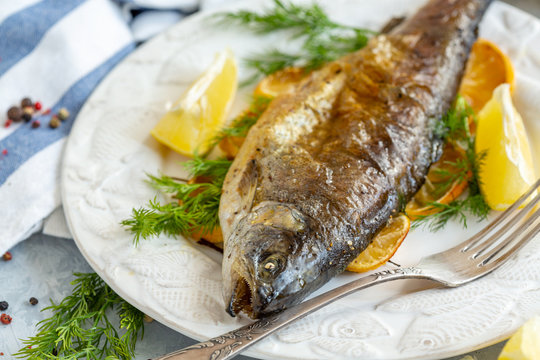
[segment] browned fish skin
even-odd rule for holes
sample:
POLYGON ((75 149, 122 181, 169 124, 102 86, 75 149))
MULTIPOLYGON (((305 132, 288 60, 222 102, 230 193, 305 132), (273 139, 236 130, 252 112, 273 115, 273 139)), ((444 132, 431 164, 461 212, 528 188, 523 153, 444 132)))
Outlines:
POLYGON ((225 240, 223 268, 224 294, 231 316, 243 310, 253 318, 277 311, 296 303, 340 272, 363 250, 392 214, 419 189, 431 164, 440 155, 440 140, 433 134, 434 123, 446 113, 455 97, 470 49, 476 37, 478 23, 491 0, 432 0, 412 17, 386 35, 376 37, 363 49, 326 66, 313 74, 293 93, 277 98, 249 133, 226 178, 220 208, 220 220, 225 240))

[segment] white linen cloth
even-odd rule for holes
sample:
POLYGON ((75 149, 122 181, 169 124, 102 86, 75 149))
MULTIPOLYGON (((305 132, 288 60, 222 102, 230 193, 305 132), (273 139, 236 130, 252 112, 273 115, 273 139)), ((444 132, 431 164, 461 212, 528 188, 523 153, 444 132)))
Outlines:
MULTIPOLYGON (((64 143, 78 112, 90 94, 104 76, 140 43, 178 21, 201 6, 200 0, 122 0, 115 2, 111 0, 0 0, 0 204, 2 211, 0 218, 0 255, 41 228, 44 221, 61 203, 59 184, 62 152, 64 143), (11 106, 18 105, 25 96, 42 103, 42 110, 52 109, 49 115, 35 115, 33 121, 40 121, 40 126, 34 129, 31 122, 14 122, 6 127, 7 111, 11 106), (61 107, 70 111, 70 117, 54 130, 48 126, 51 116, 57 113, 61 107)), ((70 237, 60 209, 45 228, 49 233, 59 236, 70 237)), ((214 5, 220 1, 212 0, 214 5)))

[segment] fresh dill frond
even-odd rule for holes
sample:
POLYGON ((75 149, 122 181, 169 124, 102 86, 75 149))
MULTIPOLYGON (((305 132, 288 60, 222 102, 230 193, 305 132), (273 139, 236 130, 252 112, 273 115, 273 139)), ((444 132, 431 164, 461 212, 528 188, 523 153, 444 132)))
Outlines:
POLYGON ((351 28, 346 29, 342 28, 338 28, 330 31, 319 33, 315 36, 308 36, 303 47, 305 51, 303 60, 299 61, 299 65, 309 70, 315 69, 346 54, 350 53, 362 48, 367 44, 369 37, 365 35, 364 31, 359 29, 351 28))
POLYGON ((15 357, 33 360, 50 359, 60 359, 73 360, 82 358, 91 359, 119 359, 128 360, 134 356, 136 340, 144 335, 144 314, 126 302, 119 296, 95 273, 74 273, 76 279, 71 283, 74 287, 71 294, 57 304, 51 301, 51 305, 41 311, 52 311, 53 315, 37 324, 37 334, 23 341, 24 347, 16 353, 15 357), (110 317, 115 311, 123 334, 119 332, 110 317))
MULTIPOLYGON (((307 59, 298 54, 289 54, 276 49, 271 49, 264 52, 264 53, 252 55, 244 60, 244 63, 249 67, 255 70, 260 74, 265 75, 269 75, 282 69, 296 65, 298 65, 301 59, 307 59)), ((311 63, 308 59, 306 62, 311 63)), ((258 77, 253 78, 257 79, 258 77)))
POLYGON ((223 13, 216 16, 219 23, 240 25, 256 33, 267 33, 282 30, 287 30, 291 32, 291 38, 301 39, 302 43, 299 52, 293 54, 273 49, 252 56, 246 60, 246 64, 256 70, 259 74, 268 75, 289 66, 300 66, 309 70, 317 68, 346 54, 364 47, 367 43, 370 37, 376 34, 374 31, 342 25, 331 20, 320 6, 316 4, 304 5, 296 5, 292 3, 279 0, 274 0, 274 7, 260 14, 248 11, 240 11, 233 13, 223 13))
POLYGON ((244 26, 257 33, 266 33, 278 30, 289 29, 293 29, 298 37, 312 28, 342 27, 331 21, 319 5, 313 4, 305 6, 293 4, 294 3, 278 0, 274 0, 274 7, 261 14, 248 11, 239 11, 235 13, 220 13, 216 15, 216 19, 220 22, 226 24, 235 23, 244 26))
POLYGON ((457 181, 467 181, 467 191, 464 197, 445 204, 437 202, 430 202, 425 206, 435 208, 437 212, 427 215, 418 216, 413 223, 414 227, 424 226, 433 232, 442 229, 450 220, 455 219, 459 221, 463 227, 467 227, 467 219, 471 215, 478 220, 486 219, 490 209, 480 191, 480 183, 479 170, 486 156, 486 152, 475 153, 475 137, 469 132, 469 118, 476 119, 473 111, 464 98, 458 96, 454 105, 442 119, 438 128, 438 135, 444 138, 446 142, 453 142, 464 150, 464 155, 455 161, 444 162, 445 168, 435 169, 436 174, 446 180, 439 182, 433 192, 437 195, 442 195, 457 181))
POLYGON ((466 221, 467 217, 464 206, 463 201, 456 200, 446 204, 436 202, 432 202, 427 205, 430 206, 438 211, 428 215, 418 215, 412 224, 412 228, 424 227, 428 228, 430 231, 435 232, 444 228, 449 220, 457 218, 462 224, 467 225, 466 221))
MULTIPOLYGON (((203 235, 210 233, 219 226, 219 219, 218 215, 222 186, 228 170, 232 164, 232 160, 222 159, 212 160, 197 156, 184 164, 193 182, 186 182, 162 174, 158 176, 147 174, 149 184, 156 189, 171 196, 175 201, 162 204, 155 198, 151 200, 143 207, 132 209, 131 217, 120 222, 134 235, 133 241, 136 246, 142 239, 146 240, 163 234, 174 238, 179 235, 188 236, 197 231, 201 231, 203 235)), ((255 97, 248 111, 235 119, 229 127, 222 129, 212 140, 212 148, 225 138, 230 136, 245 137, 250 129, 267 107, 271 100, 266 97, 255 97)))
MULTIPOLYGON (((156 189, 171 196, 175 201, 162 204, 155 198, 151 200, 143 207, 132 209, 131 217, 120 222, 134 235, 133 242, 137 246, 143 238, 144 240, 164 234, 171 237, 175 237, 179 235, 188 236, 197 230, 205 234, 211 233, 219 224, 218 212, 223 182, 232 162, 231 160, 223 159, 212 160, 196 156, 191 160, 186 162, 184 166, 193 182, 185 182, 162 174, 158 176, 147 174, 149 184, 156 189)), ((272 99, 260 96, 254 98, 248 111, 235 119, 230 126, 221 130, 212 141, 212 147, 216 145, 226 137, 245 137, 248 131, 266 109, 272 99)))
POLYGON ((438 123, 435 130, 436 134, 447 141, 468 141, 471 137, 469 123, 469 118, 475 120, 476 118, 473 110, 464 98, 460 95, 458 95, 454 103, 454 104, 438 123))
POLYGON ((469 188, 469 194, 463 199, 459 200, 455 200, 447 204, 436 202, 429 203, 428 205, 438 210, 438 212, 431 214, 418 216, 412 224, 413 228, 424 226, 429 230, 435 232, 443 229, 450 220, 457 220, 465 229, 468 225, 467 220, 471 214, 478 220, 482 220, 486 219, 490 209, 481 194, 476 194, 472 195, 469 188))
POLYGON ((189 236, 193 231, 200 230, 203 234, 212 232, 219 224, 218 212, 222 186, 226 174, 232 162, 228 160, 209 160, 200 157, 196 157, 185 165, 190 172, 190 176, 195 179, 202 178, 203 182, 186 183, 165 175, 156 176, 148 175, 150 186, 170 195, 177 201, 162 204, 155 198, 149 201, 147 206, 132 210, 131 218, 122 220, 121 224, 134 234, 134 244, 138 245, 141 239, 146 239, 158 236, 162 234, 172 237, 180 235, 189 236))
POLYGON ((191 177, 204 177, 209 179, 213 183, 218 184, 222 184, 226 174, 232 162, 226 159, 222 159, 212 160, 199 157, 195 157, 194 159, 189 161, 184 164, 185 168, 189 171, 191 177))
POLYGON ((230 126, 227 127, 220 130, 216 136, 212 140, 212 145, 215 146, 222 140, 227 137, 246 137, 249 130, 257 121, 267 108, 272 100, 273 99, 265 96, 255 96, 252 101, 247 111, 241 114, 232 121, 230 126))
POLYGON ((187 234, 195 223, 194 216, 186 211, 184 207, 180 206, 178 202, 173 202, 162 204, 156 199, 149 201, 146 207, 136 208, 132 209, 132 213, 130 218, 122 221, 121 224, 129 229, 134 235, 134 244, 139 245, 141 238, 145 240, 154 237, 164 234, 171 237, 187 234))

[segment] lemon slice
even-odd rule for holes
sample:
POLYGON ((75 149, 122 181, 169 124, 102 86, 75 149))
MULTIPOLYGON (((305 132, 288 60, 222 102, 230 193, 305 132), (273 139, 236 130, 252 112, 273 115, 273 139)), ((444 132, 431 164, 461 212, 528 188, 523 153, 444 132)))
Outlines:
POLYGON ((151 132, 154 138, 161 143, 184 155, 191 156, 195 153, 204 154, 209 150, 210 141, 216 132, 223 124, 236 92, 237 86, 237 65, 231 50, 226 50, 217 54, 212 64, 187 90, 173 105, 170 111, 165 114, 151 132))
POLYGON ((424 184, 411 200, 407 203, 405 211, 408 216, 414 220, 424 216, 436 213, 442 210, 432 206, 431 203, 436 202, 443 204, 448 204, 455 200, 464 192, 467 187, 467 179, 463 179, 459 178, 452 182, 448 183, 449 176, 445 173, 454 174, 460 169, 453 164, 458 164, 465 156, 464 152, 461 148, 450 143, 447 143, 440 159, 431 165, 424 184), (441 175, 443 170, 445 175, 441 175))
POLYGON ((540 316, 536 316, 528 321, 508 340, 497 360, 533 360, 540 359, 540 316))
POLYGON ((308 72, 304 69, 299 67, 288 67, 271 74, 262 79, 255 88, 254 94, 260 96, 275 97, 282 93, 285 93, 293 91, 296 85, 305 78, 308 72))
POLYGON ((458 92, 469 102, 474 111, 478 112, 489 100, 494 89, 501 84, 508 83, 512 92, 515 81, 514 71, 512 63, 508 56, 495 44, 485 39, 478 39, 473 45, 470 54, 460 88, 458 92))
POLYGON ((375 237, 368 247, 362 252, 348 266, 346 270, 354 272, 364 272, 375 269, 388 261, 395 253, 407 235, 410 228, 410 220, 405 214, 400 214, 389 219, 387 224, 375 237))
POLYGON ((536 178, 532 159, 531 150, 522 119, 512 103, 509 84, 502 84, 495 89, 491 98, 478 114, 478 123, 475 150, 477 155, 486 150, 486 155, 480 167, 480 187, 487 203, 494 210, 505 210, 523 194, 534 182, 536 178))

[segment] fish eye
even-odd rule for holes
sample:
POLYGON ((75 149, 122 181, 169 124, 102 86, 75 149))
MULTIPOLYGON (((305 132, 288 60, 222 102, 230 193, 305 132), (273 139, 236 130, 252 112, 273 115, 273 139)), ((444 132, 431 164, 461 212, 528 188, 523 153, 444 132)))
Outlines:
POLYGON ((259 267, 259 277, 264 281, 269 281, 273 279, 278 274, 282 271, 285 265, 286 261, 283 255, 277 254, 272 254, 264 259, 264 260, 260 262, 259 267))

